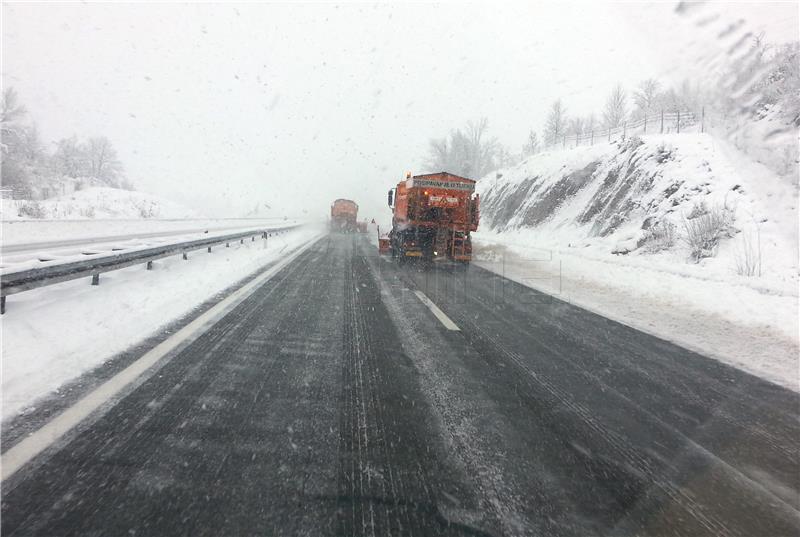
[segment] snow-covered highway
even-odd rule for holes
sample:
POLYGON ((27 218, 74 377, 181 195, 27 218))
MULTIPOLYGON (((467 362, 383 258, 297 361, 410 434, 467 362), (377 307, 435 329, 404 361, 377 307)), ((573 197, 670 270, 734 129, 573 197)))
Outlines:
POLYGON ((422 271, 378 257, 373 245, 359 235, 329 235, 319 239, 210 320, 183 332, 203 312, 193 312, 173 327, 83 376, 58 398, 42 401, 35 410, 3 427, 3 457, 31 437, 43 438, 42 451, 3 482, 2 535, 636 535, 797 535, 800 530, 797 393, 480 269, 422 271), (88 416, 57 439, 37 436, 36 430, 83 406, 87 396, 159 346, 172 341, 177 343, 140 377, 106 399, 94 400, 88 416))

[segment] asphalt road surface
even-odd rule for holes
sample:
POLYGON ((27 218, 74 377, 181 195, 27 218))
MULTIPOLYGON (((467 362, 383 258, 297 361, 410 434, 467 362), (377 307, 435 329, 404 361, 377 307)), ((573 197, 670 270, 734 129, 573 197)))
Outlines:
POLYGON ((320 240, 176 354, 154 374, 3 483, 2 535, 21 535, 266 535, 686 535, 795 536, 800 534, 799 395, 689 351, 478 269, 399 267, 357 235, 331 235, 320 240))

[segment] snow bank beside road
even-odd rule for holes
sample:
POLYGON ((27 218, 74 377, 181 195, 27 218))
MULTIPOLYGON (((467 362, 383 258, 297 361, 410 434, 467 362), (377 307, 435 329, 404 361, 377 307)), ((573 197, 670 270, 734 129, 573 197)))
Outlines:
POLYGON ((516 167, 483 178, 477 187, 482 197, 482 230, 475 235, 477 256, 484 256, 486 266, 518 281, 741 368, 800 392, 800 364, 798 360, 798 186, 750 159, 724 141, 705 134, 647 135, 621 142, 537 154, 516 167), (725 216, 714 241, 696 257, 687 240, 689 223, 715 211, 725 216), (745 256, 758 260, 758 269, 748 276, 740 268, 745 256))
POLYGON ((743 278, 738 281, 726 281, 678 270, 670 270, 670 265, 646 266, 625 258, 600 259, 575 253, 511 246, 504 237, 483 233, 475 239, 476 257, 475 264, 523 284, 736 367, 792 390, 800 391, 800 343, 798 339, 798 295, 786 290, 761 288, 743 278))
POLYGON ((213 250, 210 254, 201 251, 191 254, 188 262, 176 256, 155 262, 153 271, 145 271, 143 265, 103 274, 100 287, 89 286, 88 280, 72 281, 15 295, 10 300, 8 313, 3 316, 2 365, 2 421, 19 413, 39 398, 56 390, 59 386, 143 340, 231 285, 319 236, 320 228, 306 227, 263 241, 247 242, 213 250))
POLYGON ((0 214, 3 220, 11 220, 32 218, 61 219, 151 218, 195 218, 199 216, 194 211, 172 201, 150 194, 107 187, 90 187, 63 196, 37 201, 3 199, 0 214))

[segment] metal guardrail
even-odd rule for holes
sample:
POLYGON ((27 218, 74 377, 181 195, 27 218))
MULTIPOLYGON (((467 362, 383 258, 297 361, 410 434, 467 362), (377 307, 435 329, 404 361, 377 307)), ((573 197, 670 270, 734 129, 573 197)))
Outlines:
POLYGON ((100 274, 144 263, 149 271, 154 260, 181 254, 185 260, 188 252, 206 248, 210 253, 212 247, 224 244, 229 247, 232 242, 244 243, 247 238, 254 242, 256 237, 265 239, 273 234, 281 234, 300 225, 295 224, 273 228, 266 228, 226 235, 212 237, 116 253, 100 254, 84 260, 71 260, 42 267, 14 270, 4 269, 0 277, 0 314, 5 314, 6 296, 63 282, 92 276, 92 285, 99 285, 100 274))

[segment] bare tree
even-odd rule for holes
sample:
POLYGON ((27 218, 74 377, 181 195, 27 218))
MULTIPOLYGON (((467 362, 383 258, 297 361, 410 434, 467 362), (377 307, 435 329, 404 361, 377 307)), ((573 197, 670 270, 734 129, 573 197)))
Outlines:
POLYGON ((482 177, 492 170, 496 168, 496 162, 500 149, 499 143, 496 138, 487 138, 488 134, 488 118, 484 117, 476 121, 469 121, 466 128, 467 134, 467 140, 468 158, 470 165, 466 172, 477 179, 482 177))
POLYGON ((507 148, 501 145, 497 149, 495 160, 496 167, 497 169, 510 167, 518 164, 520 160, 519 155, 516 155, 507 148))
POLYGON ((117 186, 119 176, 122 171, 122 166, 120 162, 116 151, 107 137, 102 136, 90 138, 85 146, 85 156, 87 163, 89 176, 98 178, 112 186, 117 186))
POLYGON ((14 139, 20 136, 23 126, 22 120, 26 117, 27 111, 25 107, 19 103, 18 95, 16 91, 13 87, 7 87, 3 92, 0 108, 0 138, 0 147, 4 152, 8 152, 8 144, 14 142, 14 139))
POLYGON ((426 165, 430 170, 445 170, 451 167, 450 157, 451 157, 449 146, 448 137, 437 139, 429 139, 429 153, 426 165))
POLYGON ((566 110, 560 99, 556 99, 551 106, 546 122, 545 129, 545 143, 548 145, 553 145, 560 141, 566 130, 567 125, 566 110))
POLYGON ((72 137, 59 140, 56 144, 56 149, 53 155, 52 159, 55 170, 59 174, 75 178, 83 175, 87 175, 87 161, 85 151, 78 139, 74 134, 72 137))
POLYGON ((584 134, 591 134, 594 130, 598 128, 598 124, 594 113, 590 113, 589 115, 584 118, 584 134))
POLYGON ((644 117, 656 111, 659 97, 660 84, 657 80, 650 78, 641 82, 633 95, 633 100, 637 107, 637 116, 644 117))
POLYGON ((12 87, 7 87, 3 92, 1 109, 0 110, 0 124, 3 128, 12 123, 20 121, 27 115, 27 111, 25 107, 19 103, 19 99, 16 90, 12 87))
POLYGON ((531 130, 529 133, 527 142, 523 147, 523 155, 526 157, 530 156, 539 152, 540 148, 540 144, 538 136, 535 131, 531 130))
POLYGON ((580 136, 584 134, 585 130, 585 122, 584 118, 580 117, 569 118, 567 133, 571 135, 580 136))
POLYGON ((7 87, 3 92, 0 107, 0 151, 2 155, 0 162, 0 173, 4 189, 10 189, 15 198, 30 198, 32 191, 32 165, 39 156, 36 150, 40 148, 38 132, 34 127, 25 123, 27 112, 24 106, 19 103, 18 95, 13 87, 7 87))
POLYGON ((479 179, 496 168, 500 147, 496 139, 488 137, 488 121, 485 117, 479 120, 468 122, 464 130, 458 129, 451 131, 450 138, 434 139, 429 140, 429 152, 426 165, 429 169, 436 171, 448 171, 456 174, 479 179))
POLYGON ((42 144, 36 124, 28 119, 27 111, 21 103, 14 88, 8 87, 3 92, 0 107, 0 128, 2 156, 0 167, 3 186, 11 190, 16 198, 25 199, 45 198, 56 192, 64 192, 69 181, 65 177, 77 178, 91 176, 111 186, 133 188, 122 174, 122 166, 115 150, 106 137, 95 137, 82 144, 76 136, 58 141, 51 156, 42 144))
POLYGON ((604 126, 609 129, 617 128, 623 125, 627 118, 627 96, 625 91, 621 84, 617 84, 612 90, 607 99, 603 114, 604 126))

